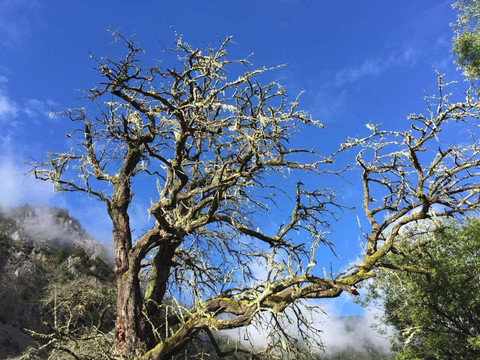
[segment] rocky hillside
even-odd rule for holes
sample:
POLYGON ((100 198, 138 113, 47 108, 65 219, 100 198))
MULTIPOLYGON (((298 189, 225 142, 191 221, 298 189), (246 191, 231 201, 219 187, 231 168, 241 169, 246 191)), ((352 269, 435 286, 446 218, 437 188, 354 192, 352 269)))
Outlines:
POLYGON ((110 266, 106 263, 103 246, 84 231, 77 220, 70 217, 67 211, 58 208, 24 206, 11 209, 0 208, 0 360, 19 355, 28 348, 36 346, 35 340, 42 343, 42 339, 31 335, 27 329, 46 334, 50 330, 46 324, 54 321, 55 306, 59 309, 67 294, 75 296, 80 303, 83 295, 77 292, 81 289, 95 288, 99 293, 111 291, 113 287, 113 274, 110 266))

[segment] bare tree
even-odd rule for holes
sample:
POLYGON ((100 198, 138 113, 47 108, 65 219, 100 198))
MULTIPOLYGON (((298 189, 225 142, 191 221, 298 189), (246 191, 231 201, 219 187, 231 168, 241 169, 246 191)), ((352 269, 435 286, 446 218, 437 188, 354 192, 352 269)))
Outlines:
POLYGON ((469 94, 465 102, 452 104, 441 94, 427 116, 416 116, 411 129, 404 132, 381 131, 372 125, 372 134, 363 139, 350 139, 336 152, 324 157, 314 150, 294 147, 292 137, 303 128, 322 127, 306 113, 297 109, 297 101, 289 102, 283 88, 275 81, 262 86, 260 79, 269 68, 251 70, 247 60, 228 61, 226 50, 230 37, 216 48, 195 49, 178 37, 173 52, 177 57, 177 66, 165 69, 160 63, 144 66, 143 49, 132 40, 115 35, 128 48, 125 58, 94 59, 103 78, 98 87, 88 91, 93 107, 67 110, 68 118, 82 125, 74 134, 80 134, 80 144, 68 152, 48 154, 48 160, 35 164, 34 171, 36 178, 52 182, 58 191, 83 192, 104 202, 113 224, 116 281, 118 290, 115 354, 135 356, 144 359, 168 359, 184 350, 188 343, 199 336, 212 342, 219 356, 245 353, 257 358, 267 355, 281 357, 296 349, 304 350, 311 346, 321 346, 318 334, 313 333, 301 309, 306 299, 337 297, 344 291, 357 295, 355 284, 371 277, 380 259, 394 247, 395 239, 402 227, 419 219, 458 214, 476 209, 478 205, 479 150, 475 141, 458 147, 436 142, 444 125, 451 120, 466 125, 466 119, 477 119, 479 104, 469 94), (361 149, 356 159, 362 174, 365 214, 371 227, 366 236, 366 250, 358 264, 345 272, 332 277, 313 276, 314 251, 321 243, 331 246, 324 235, 338 209, 333 190, 308 189, 299 181, 291 198, 271 179, 278 174, 289 178, 290 172, 306 172, 322 178, 322 174, 336 172, 329 167, 338 153, 356 147, 361 149), (272 334, 265 349, 254 349, 236 344, 227 350, 217 344, 215 333, 220 330, 243 328, 263 320, 270 322, 272 334), (156 223, 137 240, 133 240, 128 211, 134 194, 133 187, 141 185, 143 189, 151 185, 152 204, 148 210, 156 223), (291 199, 291 216, 272 234, 257 227, 259 215, 268 213, 274 195, 291 199), (256 261, 265 264, 269 270, 265 280, 256 279, 250 265, 256 261), (139 285, 143 275, 148 283, 144 292, 139 285), (290 322, 295 326, 296 335, 289 334, 290 322))

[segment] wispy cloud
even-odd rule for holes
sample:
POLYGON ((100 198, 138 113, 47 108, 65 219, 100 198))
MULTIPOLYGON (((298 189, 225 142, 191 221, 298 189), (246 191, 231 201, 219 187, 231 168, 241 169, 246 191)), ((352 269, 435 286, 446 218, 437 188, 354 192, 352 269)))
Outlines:
POLYGON ((381 57, 367 59, 357 66, 349 67, 342 69, 335 74, 334 79, 335 85, 340 86, 357 81, 366 76, 377 76, 389 69, 398 66, 406 65, 410 63, 414 63, 420 54, 412 48, 405 48, 402 52, 391 54, 385 57, 379 56, 381 57))
POLYGON ((3 138, 0 147, 2 153, 0 156, 0 205, 7 206, 15 206, 27 203, 36 204, 48 204, 53 196, 52 187, 45 183, 38 181, 27 175, 28 169, 23 163, 21 158, 17 157, 12 149, 10 138, 3 138))
POLYGON ((0 92, 0 122, 11 121, 17 117, 18 111, 18 107, 15 101, 14 101, 8 96, 0 92))
POLYGON ((0 123, 5 122, 10 122, 13 124, 14 119, 16 118, 19 110, 19 108, 17 104, 14 100, 9 97, 7 90, 8 78, 4 76, 0 76, 0 123))
POLYGON ((344 115, 349 107, 351 89, 348 85, 361 81, 368 77, 378 77, 389 70, 397 67, 414 65, 423 55, 412 47, 406 47, 403 50, 365 59, 356 65, 346 67, 332 74, 325 74, 321 80, 312 81, 309 86, 311 90, 315 95, 313 96, 312 113, 314 117, 324 123, 328 123, 344 115))
POLYGON ((80 224, 73 220, 63 218, 63 215, 69 214, 54 207, 44 206, 39 206, 28 209, 26 213, 22 216, 18 216, 18 213, 12 212, 13 208, 4 208, 0 206, 0 214, 8 216, 15 216, 16 230, 10 233, 12 239, 26 243, 41 244, 50 244, 54 246, 68 249, 72 249, 76 247, 81 247, 91 256, 98 254, 104 254, 105 250, 102 244, 97 240, 84 231, 80 224))
POLYGON ((8 90, 8 78, 0 75, 0 121, 4 126, 17 127, 22 123, 21 115, 24 114, 24 118, 27 117, 38 121, 46 118, 55 119, 54 111, 58 110, 59 106, 56 102, 50 99, 43 100, 35 99, 22 99, 18 100, 11 97, 8 90))
POLYGON ((54 108, 58 108, 58 104, 54 101, 50 99, 44 101, 36 99, 28 99, 25 103, 24 107, 22 110, 27 116, 31 118, 35 118, 39 116, 49 117, 50 118, 54 118, 54 108))

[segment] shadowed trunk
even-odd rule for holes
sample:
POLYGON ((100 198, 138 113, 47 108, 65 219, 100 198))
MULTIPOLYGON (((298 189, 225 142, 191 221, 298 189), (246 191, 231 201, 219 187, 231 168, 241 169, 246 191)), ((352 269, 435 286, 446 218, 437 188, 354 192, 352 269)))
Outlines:
POLYGON ((139 266, 134 259, 130 258, 130 251, 132 247, 131 232, 129 222, 129 217, 127 213, 126 208, 110 207, 109 212, 113 222, 113 236, 115 252, 115 269, 117 288, 117 305, 116 303, 117 317, 115 331, 116 340, 114 346, 114 353, 118 355, 139 355, 143 347, 142 345, 145 341, 145 332, 144 321, 142 311, 142 300, 138 276, 139 266))
MULTIPOLYGON (((168 279, 171 274, 171 270, 173 263, 173 259, 176 249, 180 243, 179 241, 173 241, 159 248, 152 261, 151 272, 148 285, 145 292, 145 309, 147 312, 151 324, 156 327, 160 335, 166 334, 165 329, 166 324, 165 317, 168 316, 168 311, 163 303, 167 287, 168 279)), ((151 348, 155 346, 157 342, 152 336, 150 339, 147 339, 147 345, 151 348)))

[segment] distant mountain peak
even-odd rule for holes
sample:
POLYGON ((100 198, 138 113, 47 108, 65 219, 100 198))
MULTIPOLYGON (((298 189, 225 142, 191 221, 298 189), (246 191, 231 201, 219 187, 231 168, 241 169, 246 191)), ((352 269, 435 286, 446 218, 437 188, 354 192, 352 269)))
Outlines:
POLYGON ((12 240, 27 244, 37 245, 64 249, 69 250, 79 247, 83 248, 90 257, 99 256, 107 258, 105 247, 103 244, 88 234, 81 226, 78 220, 70 216, 68 210, 50 206, 31 206, 27 205, 10 208, 0 207, 0 223, 4 225, 0 229, 4 235, 10 237, 12 240))

